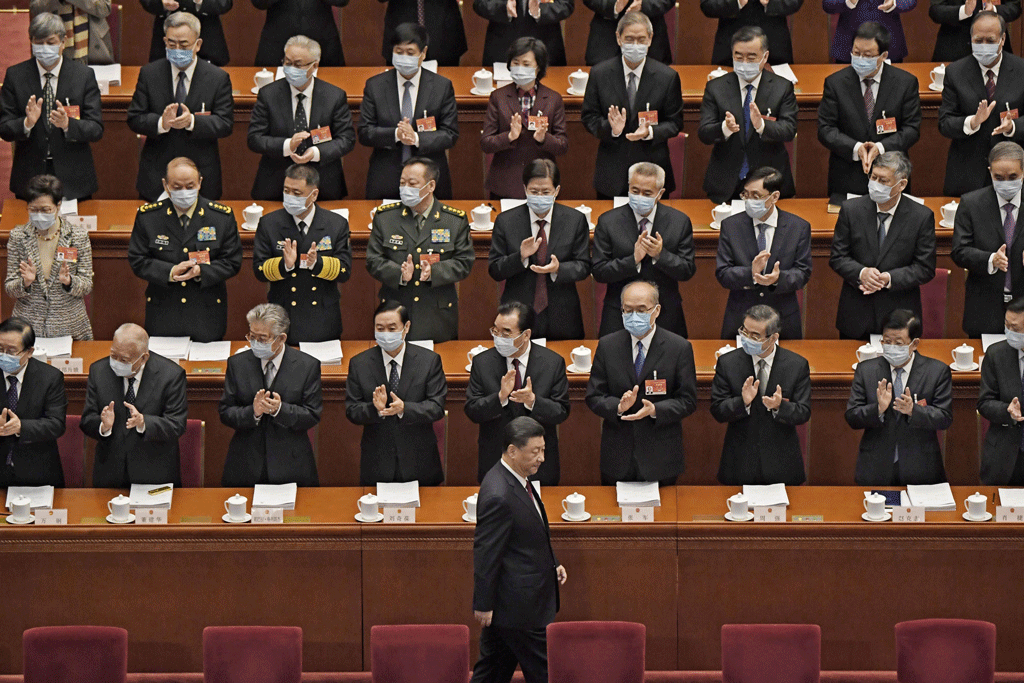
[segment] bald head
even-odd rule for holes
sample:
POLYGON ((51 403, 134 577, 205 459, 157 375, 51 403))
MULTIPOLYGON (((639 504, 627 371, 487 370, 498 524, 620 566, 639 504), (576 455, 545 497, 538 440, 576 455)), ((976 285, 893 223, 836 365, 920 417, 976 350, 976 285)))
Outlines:
POLYGON ((637 280, 630 283, 623 288, 621 295, 622 302, 625 308, 627 300, 635 304, 641 304, 649 308, 653 308, 659 304, 659 292, 657 287, 653 283, 641 280, 637 280))
POLYGON ((142 326, 132 323, 126 323, 117 328, 113 336, 110 355, 113 360, 131 364, 133 376, 149 357, 149 336, 142 326))

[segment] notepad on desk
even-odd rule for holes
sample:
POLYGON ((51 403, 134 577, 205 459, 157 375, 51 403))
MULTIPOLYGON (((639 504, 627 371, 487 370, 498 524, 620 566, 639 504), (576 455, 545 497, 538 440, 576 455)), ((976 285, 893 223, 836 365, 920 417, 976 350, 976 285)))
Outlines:
POLYGON ((926 511, 955 511, 957 506, 948 482, 930 485, 907 485, 905 495, 908 506, 925 507, 926 511))
POLYGON ((173 483, 158 484, 132 484, 129 496, 129 505, 133 508, 170 508, 173 494, 173 483))
POLYGON ((280 508, 284 510, 294 510, 297 494, 297 483, 289 483, 288 484, 274 485, 257 484, 254 488, 252 508, 280 508))
POLYGON ((998 490, 1000 505, 1016 507, 1024 507, 1024 489, 1019 489, 999 488, 998 490))
POLYGON ((188 356, 188 361, 199 362, 222 361, 228 359, 231 353, 231 341, 217 341, 204 343, 192 342, 189 347, 188 356))
POLYGON ((20 496, 26 496, 30 501, 30 506, 32 510, 43 509, 49 509, 53 507, 54 491, 54 487, 48 485, 44 486, 10 486, 7 491, 6 507, 10 509, 12 501, 20 496))
POLYGON ((789 506, 790 503, 786 489, 785 484, 780 483, 769 485, 743 485, 743 494, 747 499, 750 507, 761 506, 789 506))
POLYGON ((175 361, 188 358, 191 341, 190 337, 169 337, 151 336, 149 342, 149 351, 175 361))
POLYGON ((657 482, 626 482, 618 481, 616 485, 616 494, 617 504, 621 507, 657 507, 661 506, 659 486, 657 482))
POLYGON ((340 365, 342 361, 343 355, 340 340, 334 339, 321 342, 300 342, 299 346, 301 351, 310 355, 320 361, 321 365, 340 365))
POLYGON ((72 353, 73 340, 71 336, 62 336, 60 337, 36 337, 34 347, 38 353, 41 349, 48 358, 53 358, 70 357, 72 353))
POLYGON ((398 482, 390 483, 378 482, 376 494, 380 505, 390 507, 420 507, 420 502, 418 480, 407 482, 398 482))

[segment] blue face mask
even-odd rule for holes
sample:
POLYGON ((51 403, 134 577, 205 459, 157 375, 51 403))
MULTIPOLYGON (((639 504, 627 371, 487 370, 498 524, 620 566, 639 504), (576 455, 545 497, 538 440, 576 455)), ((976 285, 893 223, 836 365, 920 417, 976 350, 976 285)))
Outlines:
POLYGON ((903 366, 910 358, 910 347, 901 345, 883 344, 883 355, 886 361, 895 366, 903 366))
POLYGON ((646 334, 651 328, 651 312, 642 313, 638 312, 622 313, 624 328, 632 335, 639 338, 646 334))
POLYGON ((273 342, 249 341, 249 345, 254 355, 261 360, 268 360, 274 357, 273 342))
POLYGON ((634 43, 625 43, 620 46, 622 54, 626 61, 630 63, 637 64, 643 61, 646 57, 648 52, 649 46, 644 44, 634 43))
POLYGON ((1002 200, 1007 201, 1012 200, 1021 189, 1024 184, 1024 178, 1020 179, 1000 181, 1001 180, 993 180, 993 187, 996 193, 1002 200))
POLYGON ((630 193, 628 197, 629 204, 634 212, 642 216, 646 216, 654 209, 657 202, 657 198, 648 196, 630 193))
POLYGON ((378 346, 387 352, 394 352, 401 346, 404 340, 402 331, 396 331, 392 332, 384 331, 375 331, 375 340, 378 346))
POLYGON ((1004 327, 1004 333, 1008 344, 1013 348, 1017 350, 1021 350, 1024 349, 1024 332, 1017 332, 1004 327))
POLYGON ((527 194, 526 201, 529 208, 537 215, 545 215, 550 211, 554 204, 555 200, 555 195, 533 195, 527 194))
POLYGON ((980 65, 987 66, 991 64, 995 61, 1002 50, 1002 42, 994 44, 986 43, 971 43, 973 55, 980 65))
POLYGON ((415 56, 393 53, 392 58, 392 63, 396 70, 403 76, 410 79, 416 73, 419 68, 419 56, 415 56))
POLYGON ((415 208, 423 199, 422 188, 418 188, 406 186, 399 186, 400 201, 409 208, 415 208))
POLYGON ((305 196, 296 196, 287 194, 283 195, 283 208, 293 217, 300 215, 308 209, 311 204, 309 201, 312 196, 312 194, 305 196))
POLYGON ((180 49, 166 48, 166 57, 171 64, 180 69, 185 69, 191 64, 194 58, 194 52, 190 49, 180 49))
POLYGON ((191 189, 173 190, 168 192, 172 204, 178 209, 183 211, 186 210, 194 204, 198 197, 198 188, 191 189))
POLYGON ((63 45, 37 44, 33 43, 31 46, 33 57, 41 63, 45 67, 49 67, 56 63, 60 58, 63 45))
POLYGON ((4 353, 0 353, 0 370, 9 374, 15 374, 20 370, 21 366, 20 357, 18 356, 4 353))
POLYGON ((40 232, 44 232, 50 229, 56 221, 56 213, 30 212, 29 215, 30 222, 35 229, 40 232))
POLYGON ((282 68, 285 78, 291 86, 298 88, 304 85, 309 79, 308 67, 305 69, 293 66, 283 66, 282 68))
POLYGON ((767 213, 767 198, 763 199, 744 199, 744 205, 745 213, 752 219, 756 220, 759 219, 767 213))
POLYGON ((869 180, 868 187, 868 194, 871 200, 878 204, 884 204, 892 199, 894 188, 889 187, 878 181, 869 180))
POLYGON ((756 357, 764 353, 764 341, 755 341, 741 334, 739 337, 741 347, 746 353, 752 357, 756 357))
POLYGON ((863 57, 851 55, 851 66, 857 74, 859 78, 863 79, 878 69, 878 57, 863 57))
POLYGON ((734 61, 733 66, 733 70, 741 80, 749 83, 756 79, 761 70, 761 62, 751 63, 734 61))
POLYGON ((525 88, 533 83, 536 79, 536 69, 533 67, 517 66, 512 66, 509 70, 511 78, 516 85, 521 88, 525 88))

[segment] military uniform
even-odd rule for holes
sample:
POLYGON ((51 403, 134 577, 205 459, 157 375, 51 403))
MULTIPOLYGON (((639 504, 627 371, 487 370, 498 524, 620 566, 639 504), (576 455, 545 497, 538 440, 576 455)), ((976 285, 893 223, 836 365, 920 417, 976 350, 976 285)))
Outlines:
POLYGON ((146 330, 152 336, 190 336, 194 341, 205 342, 223 339, 227 323, 227 292, 225 281, 239 272, 243 255, 235 218, 230 208, 199 196, 190 219, 183 228, 176 211, 169 199, 144 205, 137 212, 128 250, 129 263, 135 275, 149 282, 146 293, 146 330), (200 264, 201 276, 182 282, 169 280, 172 266, 189 259, 189 252, 209 251, 210 264, 200 264))
POLYGON ((289 314, 291 321, 287 343, 293 345, 306 341, 323 341, 340 338, 342 331, 339 288, 337 284, 348 280, 351 273, 351 254, 348 222, 344 217, 317 206, 303 235, 294 218, 283 209, 271 213, 261 219, 255 237, 253 255, 253 268, 257 280, 270 283, 268 301, 282 306, 289 314), (285 270, 283 253, 285 239, 297 240, 297 257, 292 271, 285 270), (308 252, 314 241, 317 245, 317 261, 312 269, 300 268, 300 257, 308 252))
POLYGON ((379 292, 379 300, 398 300, 405 306, 412 322, 408 340, 431 340, 441 343, 458 337, 458 297, 455 283, 468 277, 475 258, 465 211, 445 205, 434 199, 421 229, 418 225, 414 211, 399 203, 384 205, 376 211, 367 248, 366 262, 369 273, 383 284, 379 292), (420 282, 420 259, 435 254, 440 259, 431 266, 431 281, 420 282), (412 280, 401 285, 401 265, 411 253, 415 268, 412 280))

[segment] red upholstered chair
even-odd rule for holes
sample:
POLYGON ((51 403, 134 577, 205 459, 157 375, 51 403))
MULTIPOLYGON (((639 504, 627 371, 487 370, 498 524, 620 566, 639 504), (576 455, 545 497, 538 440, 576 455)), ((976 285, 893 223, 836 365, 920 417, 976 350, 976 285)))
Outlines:
POLYGON ((945 338, 947 292, 950 270, 942 268, 937 268, 933 279, 921 287, 922 318, 923 334, 929 338, 945 338))
POLYGON ((670 199, 682 199, 685 182, 685 163, 686 141, 688 136, 685 132, 680 132, 674 137, 668 140, 668 145, 670 156, 670 162, 675 180, 676 188, 669 196, 670 199))
POLYGON ((203 487, 204 476, 205 426, 205 421, 196 419, 188 419, 186 425, 186 431, 179 439, 180 471, 182 486, 188 488, 203 487))
POLYGON ((112 42, 114 63, 120 63, 122 44, 123 5, 115 3, 111 4, 111 11, 107 18, 108 25, 112 42))
POLYGON ((297 627, 235 626, 206 627, 203 632, 203 665, 204 683, 301 683, 302 671, 302 629, 297 627))
POLYGON ((993 683, 996 657, 996 626, 990 622, 955 619, 924 619, 898 623, 895 627, 897 658, 897 676, 900 683, 993 683))
POLYGON ((585 622, 558 622, 550 624, 547 629, 549 681, 553 683, 644 683, 646 627, 642 624, 616 621, 589 621, 585 622))
POLYGON ((371 663, 372 683, 466 683, 470 666, 469 628, 463 624, 450 625, 378 625, 371 628, 371 663))
POLYGON ((62 466, 66 488, 80 488, 84 486, 84 470, 85 436, 80 427, 81 415, 67 415, 65 432, 58 440, 58 448, 62 466))
POLYGON ((722 659, 722 683, 820 683, 820 673, 821 629, 816 625, 794 624, 758 624, 746 625, 728 624, 722 626, 721 637, 722 659))
POLYGON ((98 626, 57 626, 27 629, 23 635, 23 666, 25 683, 125 683, 127 676, 127 658, 128 636, 126 629, 98 626))

